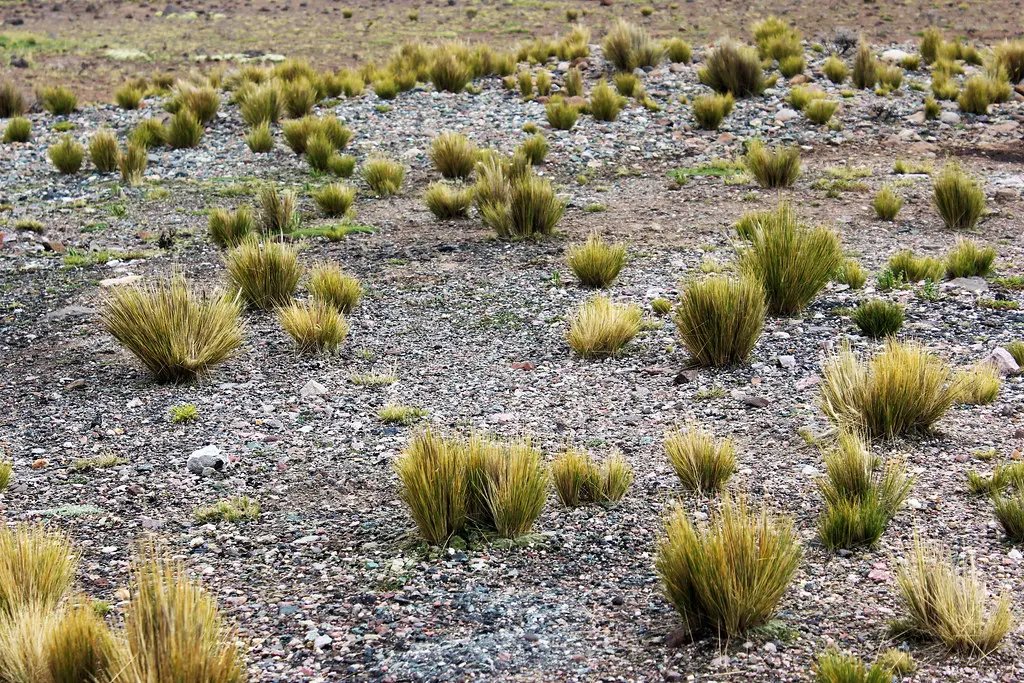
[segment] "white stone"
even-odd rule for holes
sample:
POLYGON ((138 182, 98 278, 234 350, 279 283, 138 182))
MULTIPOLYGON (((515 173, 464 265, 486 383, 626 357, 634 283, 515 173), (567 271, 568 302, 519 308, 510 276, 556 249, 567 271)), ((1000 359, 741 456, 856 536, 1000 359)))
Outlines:
POLYGON ((301 388, 300 393, 301 397, 306 398, 325 395, 329 393, 327 388, 323 385, 315 380, 310 380, 301 388))

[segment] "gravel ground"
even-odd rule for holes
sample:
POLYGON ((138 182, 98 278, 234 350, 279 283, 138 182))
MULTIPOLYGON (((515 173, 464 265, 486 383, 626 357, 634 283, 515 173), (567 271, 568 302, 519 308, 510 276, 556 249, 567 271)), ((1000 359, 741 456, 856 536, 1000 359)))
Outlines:
MULTIPOLYGON (((476 97, 419 90, 400 95, 384 113, 372 94, 328 107, 355 130, 354 153, 391 152, 410 169, 401 196, 374 200, 358 180, 357 220, 377 229, 336 242, 308 241, 302 258, 335 260, 364 280, 369 293, 351 317, 350 339, 336 357, 297 356, 272 315, 248 312, 245 349, 207 381, 191 386, 156 386, 101 328, 96 314, 106 279, 184 272, 200 284, 223 282, 222 257, 206 236, 206 209, 249 201, 255 180, 269 180, 301 190, 305 226, 320 224, 306 190, 320 182, 281 144, 269 156, 249 153, 236 107, 224 106, 198 149, 153 152, 145 186, 134 191, 88 169, 75 177, 58 176, 46 160, 54 117, 32 113, 37 138, 27 145, 0 145, 0 203, 7 206, 2 248, 0 445, 15 467, 14 483, 0 498, 6 520, 40 520, 67 530, 82 549, 81 588, 122 608, 134 540, 155 533, 204 580, 247 642, 253 681, 394 680, 811 680, 813 658, 832 642, 868 658, 888 645, 886 623, 900 614, 892 568, 915 530, 975 562, 993 592, 1008 591, 1022 613, 1022 552, 1006 544, 988 503, 967 493, 966 471, 992 467, 975 456, 993 449, 999 459, 1022 458, 1024 382, 1007 377, 995 404, 952 409, 931 438, 875 444, 877 452, 905 454, 918 479, 911 498, 874 549, 830 554, 816 541, 820 452, 797 435, 800 427, 823 433, 829 426, 815 404, 823 349, 845 338, 863 352, 878 345, 860 337, 843 311, 871 293, 831 284, 798 319, 770 319, 749 365, 674 381, 686 357, 667 319, 641 334, 620 357, 601 362, 579 361, 564 342, 567 315, 590 295, 575 285, 564 259, 565 247, 594 231, 629 242, 631 259, 611 295, 647 307, 712 258, 726 264, 733 254, 728 228, 744 212, 773 206, 777 193, 704 175, 679 187, 666 172, 736 155, 748 136, 802 146, 804 173, 788 196, 809 222, 829 222, 873 275, 900 247, 940 256, 955 242, 931 208, 929 176, 892 176, 896 157, 939 165, 951 154, 984 180, 990 210, 975 238, 997 247, 999 275, 1023 275, 1021 97, 980 118, 948 111, 944 121, 914 122, 923 95, 907 86, 928 76, 909 74, 899 97, 881 98, 860 91, 843 103, 837 132, 785 115, 785 82, 756 100, 741 101, 718 133, 691 130, 689 110, 677 98, 700 92, 694 68, 662 66, 646 76, 648 93, 664 107, 659 113, 631 106, 612 124, 584 117, 571 132, 544 130, 552 149, 545 167, 570 205, 557 237, 514 245, 497 241, 478 219, 438 223, 424 208, 419 194, 435 176, 425 155, 439 129, 464 130, 477 144, 512 151, 527 120, 545 127, 542 102, 523 103, 492 79, 476 97), (437 429, 532 434, 547 451, 571 439, 600 454, 619 447, 637 472, 633 487, 617 508, 564 510, 549 501, 532 536, 511 548, 473 541, 468 549, 423 548, 400 501, 392 463, 415 428, 383 425, 376 413, 388 401, 423 407, 437 429), (663 430, 691 418, 736 438, 740 468, 729 487, 794 518, 806 553, 773 627, 742 641, 722 642, 711 635, 687 644, 652 568, 662 514, 679 502, 700 517, 713 503, 682 492, 660 447, 663 430), (254 523, 198 524, 193 510, 238 493, 259 499, 263 513, 254 523), (60 256, 67 250, 146 250, 146 258, 67 269, 60 256), (895 224, 876 220, 869 204, 875 189, 898 180, 907 203, 895 224), (840 165, 868 169, 863 188, 830 197, 812 184, 840 165), (188 454, 216 445, 233 463, 223 474, 201 478, 185 469, 188 454), (75 472, 72 461, 103 453, 125 459, 116 467, 75 472), (393 373, 399 381, 377 389, 352 384, 350 374, 393 373), (198 421, 174 426, 167 410, 184 402, 198 406, 198 421), (11 230, 20 217, 35 217, 46 225, 43 235, 11 230), (174 231, 173 246, 160 250, 153 238, 174 231), (303 396, 311 379, 328 393, 303 396)), ((922 340, 960 366, 1024 336, 1024 312, 982 308, 978 297, 1023 299, 990 281, 984 294, 947 286, 931 299, 917 286, 883 294, 907 306, 906 336, 922 340)), ((927 644, 905 643, 922 665, 914 681, 1014 681, 1024 679, 1024 636, 1017 628, 997 653, 982 659, 954 658, 927 644)), ((90 106, 68 117, 82 140, 104 124, 122 134, 161 105, 152 99, 140 113, 90 106)), ((596 56, 586 70, 591 83, 603 65, 596 56)))

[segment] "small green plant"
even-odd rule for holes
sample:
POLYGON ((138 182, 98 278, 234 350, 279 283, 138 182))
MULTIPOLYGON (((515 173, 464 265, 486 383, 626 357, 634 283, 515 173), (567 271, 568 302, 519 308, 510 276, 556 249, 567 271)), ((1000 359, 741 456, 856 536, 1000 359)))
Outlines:
POLYGON ((197 509, 195 515, 198 522, 205 523, 222 521, 235 523, 246 521, 253 521, 259 518, 260 510, 260 504, 256 501, 245 496, 237 496, 218 502, 211 506, 197 509))
POLYGON ((863 335, 873 338, 882 338, 895 334, 902 326, 904 319, 903 309, 900 305, 880 298, 876 298, 860 303, 851 316, 863 335))
POLYGON ((295 247, 278 242, 268 241, 262 244, 253 238, 249 238, 230 250, 224 259, 231 287, 251 306, 258 309, 268 309, 286 305, 291 301, 292 297, 304 270, 298 261, 298 253, 295 247))
POLYGON ((841 59, 834 55, 832 55, 823 63, 822 70, 825 75, 832 83, 841 84, 845 81, 849 73, 847 66, 841 59))
POLYGON ((872 203, 876 216, 880 219, 888 221, 893 221, 901 209, 903 204, 903 199, 894 189, 891 185, 885 185, 875 196, 872 203))
POLYGON ((616 304, 603 295, 596 295, 580 307, 572 317, 566 337, 569 344, 582 358, 602 358, 617 355, 621 350, 640 330, 640 323, 642 312, 639 307, 631 304, 616 304))
POLYGON ((293 301, 279 309, 278 314, 281 326, 295 342, 297 350, 301 353, 333 353, 345 340, 350 329, 343 314, 332 305, 319 298, 315 298, 309 302, 301 302, 293 301))
POLYGON ((172 406, 169 410, 171 422, 176 424, 192 422, 198 418, 198 408, 193 404, 189 403, 172 406))
POLYGON ((343 216, 348 214, 355 200, 356 192, 354 188, 338 183, 331 183, 314 192, 314 199, 319 209, 325 216, 332 217, 343 216))
POLYGON ((731 438, 719 439, 711 432, 697 425, 693 425, 684 430, 675 429, 665 433, 663 443, 670 464, 684 488, 705 495, 724 490, 726 482, 736 469, 735 449, 731 438))
MULTIPOLYGON (((668 315, 672 310, 672 303, 670 300, 663 298, 657 298, 651 301, 651 306, 654 313, 660 316, 668 315)), ((1023 347, 1021 351, 1024 351, 1023 347)))
POLYGON ((531 165, 537 166, 544 163, 549 150, 549 144, 541 133, 536 133, 525 139, 518 149, 531 165))
POLYGON ((173 149, 192 148, 198 146, 204 134, 204 127, 189 109, 182 109, 173 116, 166 126, 164 136, 167 145, 173 149))
POLYGON ((147 151, 145 147, 133 141, 129 141, 125 152, 120 154, 118 158, 118 166, 122 182, 130 186, 135 187, 141 185, 147 164, 147 151))
POLYGON ((787 147, 769 150, 758 140, 753 140, 749 145, 744 160, 748 169, 762 187, 771 188, 789 187, 793 185, 800 174, 800 158, 798 149, 794 147, 787 147))
POLYGON ((964 172, 956 161, 949 161, 933 182, 933 203, 947 228, 962 232, 973 230, 985 211, 985 197, 983 189, 979 183, 964 172))
POLYGON ((259 188, 257 196, 259 205, 258 214, 258 224, 263 234, 270 235, 290 233, 298 226, 298 218, 295 208, 297 201, 295 193, 291 189, 280 193, 274 185, 265 185, 259 188))
POLYGON ((85 148, 70 135, 64 135, 58 142, 48 148, 48 157, 61 174, 69 175, 77 173, 80 169, 85 156, 85 148))
POLYGON ((765 509, 758 514, 750 511, 742 498, 737 502, 727 498, 718 512, 712 512, 707 527, 697 527, 691 520, 688 512, 681 506, 667 519, 665 532, 657 547, 656 568, 668 598, 682 617, 686 629, 691 632, 704 628, 731 636, 740 634, 768 622, 775 614, 778 604, 793 578, 803 554, 789 518, 771 518, 765 509))
POLYGON ((717 130, 723 119, 731 113, 734 105, 734 99, 731 93, 714 94, 697 97, 693 101, 692 107, 695 120, 700 128, 708 130, 717 130))
POLYGON ((397 194, 401 187, 405 173, 405 168, 398 162, 377 156, 366 161, 363 167, 363 178, 372 191, 378 196, 383 197, 397 194))
POLYGON ((816 683, 891 683, 894 672, 878 660, 868 669, 857 656, 840 652, 835 649, 829 649, 818 657, 815 668, 816 683))
POLYGON ((352 312, 359 303, 364 293, 362 285, 358 279, 346 273, 336 265, 328 263, 319 263, 312 268, 307 289, 313 298, 330 304, 346 315, 352 312))
POLYGON ((838 102, 826 99, 815 99, 807 104, 804 108, 804 112, 808 119, 812 122, 819 125, 825 125, 830 122, 838 107, 838 102))
POLYGON ((904 282, 918 282, 926 280, 937 281, 941 280, 945 270, 944 265, 941 261, 930 257, 919 257, 911 250, 901 250, 889 258, 887 265, 889 271, 904 282))
POLYGON ((423 418, 428 414, 426 410, 416 407, 395 404, 389 403, 380 409, 378 416, 380 420, 386 424, 409 425, 423 418))
POLYGON ((582 285, 588 287, 605 288, 611 285, 618 276, 625 263, 626 255, 626 246, 622 244, 608 244, 596 232, 591 234, 583 245, 575 245, 570 247, 567 258, 568 264, 582 285))
POLYGON ((563 506, 571 508, 589 504, 614 504, 623 497, 633 480, 633 472, 631 467, 618 452, 614 452, 600 465, 593 460, 588 452, 569 446, 564 452, 557 456, 551 465, 551 476, 558 499, 563 506))
POLYGON ((686 285, 676 308, 675 322, 679 336, 694 362, 703 366, 725 366, 745 361, 749 356, 762 331, 767 309, 764 290, 759 281, 749 277, 735 279, 725 276, 712 276, 686 285))
POLYGON ((1018 489, 1015 495, 997 496, 993 500, 995 507, 995 514, 1008 539, 1017 543, 1024 542, 1024 490, 1018 489))

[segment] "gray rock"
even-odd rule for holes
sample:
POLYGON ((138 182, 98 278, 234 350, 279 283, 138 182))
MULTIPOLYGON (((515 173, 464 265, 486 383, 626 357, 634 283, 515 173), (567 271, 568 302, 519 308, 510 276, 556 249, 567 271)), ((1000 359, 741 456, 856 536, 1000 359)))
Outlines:
POLYGON ((214 445, 208 445, 191 453, 188 458, 187 463, 187 467, 189 471, 200 476, 204 474, 204 470, 208 468, 218 472, 227 468, 228 464, 228 459, 222 455, 219 448, 214 445))
POLYGON ((881 55, 881 60, 891 63, 897 63, 910 56, 907 52, 897 49, 890 49, 883 52, 881 55))
POLYGON ((799 114, 798 112, 790 108, 783 108, 778 111, 775 116, 775 120, 780 122, 784 122, 792 120, 798 118, 799 114))
POLYGON ((945 111, 940 116, 940 122, 948 124, 955 125, 960 123, 960 117, 957 113, 953 112, 945 111))
POLYGON ((960 277, 948 281, 942 284, 942 288, 960 288, 975 294, 986 292, 988 289, 988 284, 982 277, 960 277))
POLYGON ((69 305, 50 312, 45 315, 45 320, 61 320, 70 317, 77 317, 90 316, 96 314, 96 309, 82 306, 69 305))
POLYGON ((104 279, 99 281, 99 287, 106 288, 131 285, 143 279, 138 275, 126 275, 121 277, 104 279))
POLYGON ((301 388, 300 393, 301 397, 306 398, 325 395, 329 393, 327 388, 323 385, 315 380, 310 380, 301 388))
POLYGON ((1001 375, 1015 374, 1020 371, 1020 367, 1012 355, 1004 347, 995 347, 986 358, 985 362, 994 365, 999 371, 1001 375))
POLYGON ((791 355, 783 355, 777 357, 776 360, 778 364, 781 368, 788 369, 792 369, 796 367, 795 357, 791 355))

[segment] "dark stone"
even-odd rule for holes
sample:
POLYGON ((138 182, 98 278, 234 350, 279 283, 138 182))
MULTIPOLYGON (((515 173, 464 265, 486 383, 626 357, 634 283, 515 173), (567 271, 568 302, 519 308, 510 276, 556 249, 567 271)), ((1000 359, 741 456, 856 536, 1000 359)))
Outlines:
POLYGON ((695 369, 684 369, 677 374, 673 380, 673 384, 676 385, 688 384, 696 381, 699 372, 695 369))

